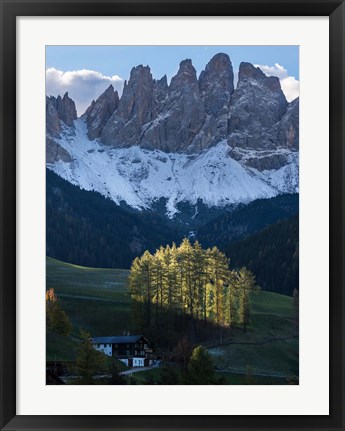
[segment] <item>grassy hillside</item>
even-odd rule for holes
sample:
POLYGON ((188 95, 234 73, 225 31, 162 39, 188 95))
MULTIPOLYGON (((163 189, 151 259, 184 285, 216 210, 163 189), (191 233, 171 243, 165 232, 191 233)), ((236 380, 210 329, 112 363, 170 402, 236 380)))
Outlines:
POLYGON ((209 350, 215 361, 217 368, 227 372, 248 374, 248 370, 252 373, 258 375, 268 375, 276 377, 294 375, 298 375, 298 354, 299 350, 298 339, 293 337, 293 311, 292 298, 274 293, 261 291, 251 296, 251 321, 246 333, 239 329, 234 330, 231 338, 223 341, 223 345, 209 346, 209 350))
MULTIPOLYGON (((128 270, 89 268, 65 263, 47 257, 47 288, 53 287, 60 298, 62 307, 68 315, 73 325, 72 337, 63 337, 50 334, 47 339, 47 359, 73 360, 80 327, 90 332, 92 336, 105 336, 121 334, 132 329, 130 302, 128 291, 128 270)), ((298 340, 292 337, 293 317, 292 297, 264 291, 251 295, 251 322, 246 333, 239 328, 233 330, 230 338, 223 340, 223 344, 219 346, 219 340, 214 340, 207 345, 218 369, 224 373, 228 381, 234 384, 241 384, 249 373, 263 376, 257 379, 261 382, 270 381, 280 384, 287 375, 298 375, 298 340)))
POLYGON ((87 296, 98 299, 110 299, 117 300, 121 299, 129 301, 128 292, 128 280, 129 270, 95 268, 85 267, 63 262, 49 257, 47 257, 46 264, 46 275, 47 287, 53 287, 59 295, 87 296))
POLYGON ((131 329, 130 299, 128 293, 128 270, 89 268, 66 263, 47 257, 46 266, 46 288, 54 288, 59 298, 63 309, 69 317, 73 326, 71 337, 65 337, 54 334, 48 334, 47 341, 47 360, 61 360, 66 361, 74 360, 80 327, 89 332, 93 336, 105 336, 119 334, 131 329))

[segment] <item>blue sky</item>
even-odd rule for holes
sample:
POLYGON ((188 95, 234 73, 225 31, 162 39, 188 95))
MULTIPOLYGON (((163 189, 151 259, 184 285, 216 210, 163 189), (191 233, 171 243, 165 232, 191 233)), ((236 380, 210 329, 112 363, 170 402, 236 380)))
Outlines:
POLYGON ((169 80, 176 74, 179 64, 183 59, 190 58, 199 75, 208 62, 216 53, 223 52, 229 55, 236 75, 241 61, 246 61, 260 66, 265 73, 275 75, 284 80, 287 90, 282 86, 284 92, 291 92, 290 99, 296 97, 299 77, 299 46, 46 46, 47 88, 47 93, 55 96, 69 90, 70 96, 75 99, 79 116, 93 99, 97 97, 111 83, 121 92, 123 81, 128 78, 132 67, 142 64, 150 66, 153 77, 159 80, 165 73, 169 80))

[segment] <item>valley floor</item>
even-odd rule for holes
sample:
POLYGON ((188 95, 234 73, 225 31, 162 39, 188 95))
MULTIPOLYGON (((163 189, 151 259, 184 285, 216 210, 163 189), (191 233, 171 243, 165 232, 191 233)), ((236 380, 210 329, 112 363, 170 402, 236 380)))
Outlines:
MULTIPOLYGON (((263 291, 251 295, 252 311, 250 324, 245 334, 240 328, 232 330, 231 337, 223 339, 221 345, 218 339, 211 340, 204 345, 212 355, 217 373, 223 376, 225 384, 287 384, 288 380, 297 377, 299 372, 299 345, 298 338, 293 336, 293 306, 291 297, 263 291)), ((125 331, 132 332, 130 297, 128 293, 128 270, 89 268, 61 262, 47 257, 47 288, 54 288, 63 309, 69 317, 73 326, 72 334, 67 337, 52 333, 47 334, 46 357, 47 361, 74 362, 79 339, 79 328, 83 328, 93 336, 102 336, 121 335, 125 331)), ((142 370, 130 376, 136 384, 157 382, 162 371, 159 367, 151 370, 142 370)))

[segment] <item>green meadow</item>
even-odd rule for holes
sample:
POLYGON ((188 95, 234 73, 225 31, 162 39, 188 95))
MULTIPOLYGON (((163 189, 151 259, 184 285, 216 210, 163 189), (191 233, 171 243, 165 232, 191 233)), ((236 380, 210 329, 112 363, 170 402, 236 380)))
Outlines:
MULTIPOLYGON (((250 324, 245 332, 240 328, 234 329, 229 338, 223 339, 221 346, 218 339, 208 343, 207 347, 212 355, 218 372, 222 374, 229 384, 243 384, 253 378, 256 384, 284 384, 288 376, 298 376, 298 339, 292 336, 293 330, 293 306, 291 297, 262 291, 251 294, 251 313, 250 324)), ((73 361, 76 353, 80 327, 94 336, 120 335, 125 331, 132 331, 130 298, 128 292, 128 270, 88 268, 62 262, 48 257, 46 267, 47 288, 54 288, 63 309, 69 317, 73 326, 73 332, 68 338, 50 333, 47 337, 47 360, 73 361)), ((132 374, 139 384, 149 378, 154 380, 159 377, 159 370, 151 370, 132 374)))

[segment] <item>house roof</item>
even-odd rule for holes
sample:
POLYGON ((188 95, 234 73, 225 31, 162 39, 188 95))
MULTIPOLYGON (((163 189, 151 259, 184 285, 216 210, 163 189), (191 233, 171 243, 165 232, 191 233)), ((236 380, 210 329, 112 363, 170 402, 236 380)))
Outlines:
POLYGON ((140 338, 145 338, 146 341, 146 338, 142 335, 125 335, 121 336, 100 337, 98 337, 92 338, 92 342, 95 344, 121 344, 128 343, 128 344, 137 342, 140 338))

